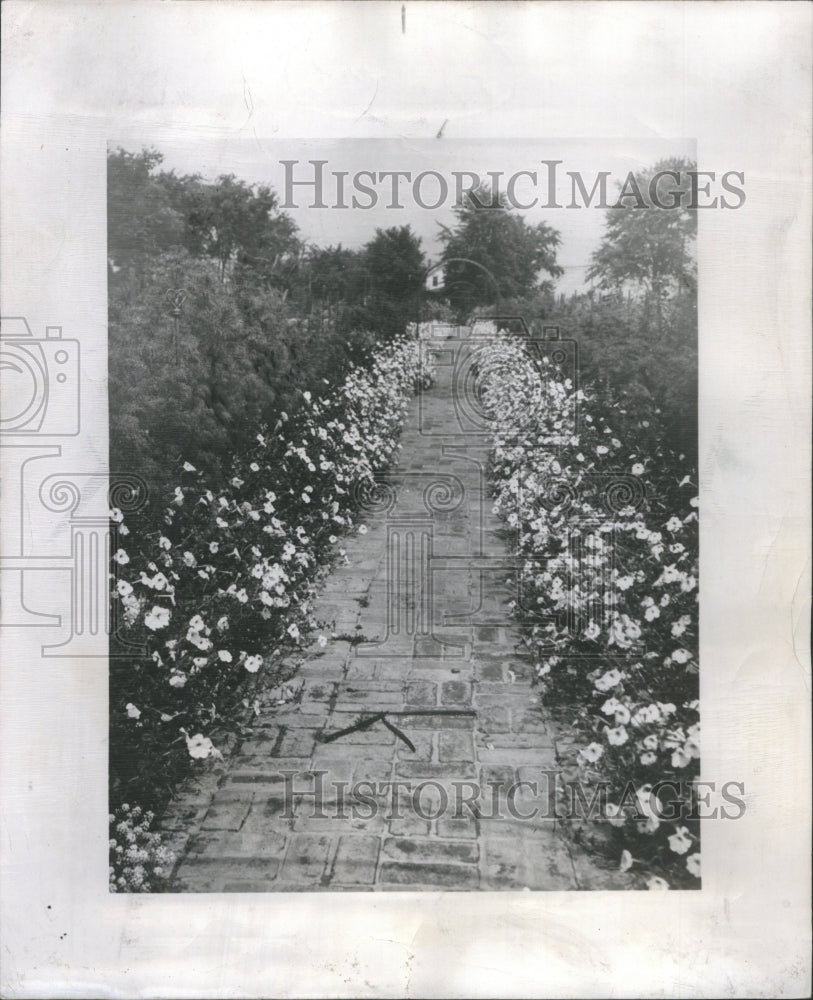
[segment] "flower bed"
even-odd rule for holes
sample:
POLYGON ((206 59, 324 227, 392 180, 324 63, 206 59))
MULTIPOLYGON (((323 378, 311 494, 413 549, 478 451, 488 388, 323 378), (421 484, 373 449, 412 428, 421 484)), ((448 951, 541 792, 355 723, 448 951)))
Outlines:
MULTIPOLYGON (((601 404, 589 387, 576 389, 567 373, 547 356, 524 352, 520 342, 501 334, 480 354, 480 384, 493 435, 492 468, 496 510, 517 534, 522 565, 520 611, 544 701, 575 725, 580 741, 576 763, 580 780, 607 789, 602 822, 585 823, 578 834, 601 841, 643 888, 698 887, 700 872, 699 833, 694 785, 699 766, 697 630, 698 626, 698 524, 695 473, 684 456, 666 453, 659 442, 658 413, 637 413, 621 402, 601 404)), ((554 345, 542 343, 542 349, 555 357, 554 345)))
POLYGON ((111 813, 122 801, 160 810, 177 782, 199 760, 218 755, 217 732, 246 711, 247 681, 254 677, 272 686, 286 679, 282 664, 286 655, 306 645, 315 626, 311 612, 315 582, 336 553, 338 537, 356 527, 357 493, 394 459, 409 398, 430 378, 420 363, 418 342, 404 339, 381 347, 369 367, 353 369, 339 389, 319 400, 304 392, 299 411, 282 415, 275 429, 258 433, 252 451, 236 458, 228 481, 207 489, 193 465, 185 463, 171 504, 157 530, 134 518, 126 525, 119 510, 110 512, 119 545, 113 557, 113 610, 121 624, 120 637, 142 645, 143 655, 111 660, 111 813))

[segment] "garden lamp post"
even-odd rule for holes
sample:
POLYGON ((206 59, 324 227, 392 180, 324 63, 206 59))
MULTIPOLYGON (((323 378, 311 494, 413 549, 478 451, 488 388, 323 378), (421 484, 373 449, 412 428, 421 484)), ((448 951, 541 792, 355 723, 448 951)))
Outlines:
POLYGON ((179 287, 168 290, 167 296, 171 307, 171 314, 173 318, 173 337, 176 368, 180 367, 179 327, 179 323, 182 310, 186 297, 186 293, 184 289, 179 287))

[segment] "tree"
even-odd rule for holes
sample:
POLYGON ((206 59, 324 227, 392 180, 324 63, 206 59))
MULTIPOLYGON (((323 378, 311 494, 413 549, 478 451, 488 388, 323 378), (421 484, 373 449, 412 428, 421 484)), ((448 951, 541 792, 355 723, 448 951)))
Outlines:
POLYGON ((253 186, 230 175, 223 175, 213 184, 200 184, 190 187, 186 195, 186 247, 194 256, 211 256, 218 261, 222 281, 236 269, 244 279, 258 280, 270 286, 284 286, 299 255, 300 243, 296 237, 297 227, 289 215, 279 211, 277 194, 266 185, 253 186))
POLYGON ((181 244, 184 226, 183 214, 173 202, 171 192, 163 181, 164 174, 154 174, 164 157, 158 152, 148 148, 135 155, 120 148, 108 154, 107 202, 108 218, 108 256, 113 272, 142 267, 149 256, 181 244))
POLYGON ((629 176, 621 189, 617 203, 606 211, 606 232, 599 247, 594 253, 587 277, 603 289, 619 289, 626 286, 643 294, 646 307, 654 307, 657 333, 662 334, 664 305, 670 297, 677 295, 693 295, 696 288, 696 263, 694 251, 697 224, 696 211, 690 204, 690 171, 697 165, 683 159, 673 158, 661 161, 648 169, 629 176))
POLYGON ((463 313, 478 305, 492 304, 504 299, 528 295, 540 287, 541 273, 557 278, 564 272, 556 263, 556 250, 560 242, 560 234, 543 222, 530 226, 523 217, 513 212, 504 195, 495 196, 488 187, 482 186, 468 194, 467 198, 455 207, 456 225, 452 228, 441 226, 440 240, 444 245, 442 256, 445 267, 445 289, 452 304, 463 313))
POLYGON ((364 265, 369 276, 370 294, 366 303, 370 323, 375 331, 387 336, 393 336, 403 331, 407 323, 416 316, 424 284, 426 264, 419 237, 415 235, 410 226, 402 226, 385 229, 376 229, 375 236, 364 248, 364 265))

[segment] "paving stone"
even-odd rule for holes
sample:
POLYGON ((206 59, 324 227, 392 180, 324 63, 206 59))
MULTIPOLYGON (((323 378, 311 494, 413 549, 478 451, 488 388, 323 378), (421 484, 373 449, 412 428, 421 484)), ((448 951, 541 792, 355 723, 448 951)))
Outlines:
POLYGON ((161 818, 160 825, 163 831, 184 831, 191 827, 196 827, 202 822, 208 810, 207 805, 187 804, 181 801, 177 801, 170 804, 161 818))
POLYGON ((392 763, 384 761, 378 762, 374 762, 369 760, 355 765, 353 770, 352 779, 354 784, 370 782, 377 784, 388 784, 392 774, 392 763))
POLYGON ((382 835, 387 833, 387 823, 383 811, 375 803, 371 806, 360 806, 348 799, 343 805, 334 805, 326 806, 321 815, 315 815, 306 809, 293 820, 293 829, 295 833, 311 833, 329 836, 359 833, 365 833, 373 835, 382 835))
POLYGON ((470 814, 458 817, 452 816, 442 816, 437 819, 437 833, 439 837, 453 839, 457 838, 472 839, 477 837, 478 828, 476 818, 470 814))
POLYGON ((430 730, 406 730, 402 728, 400 719, 393 719, 394 723, 411 741, 415 747, 415 751, 411 750, 400 738, 397 743, 397 757, 402 760, 415 761, 432 761, 435 733, 430 730))
POLYGON ((267 891, 278 875, 280 868, 279 859, 261 858, 230 859, 231 860, 190 857, 186 859, 173 881, 173 891, 190 892, 215 892, 226 891, 225 886, 236 882, 244 886, 255 886, 253 890, 242 887, 239 891, 267 891))
POLYGON ((382 858, 413 863, 443 863, 450 862, 475 864, 479 857, 479 849, 476 843, 445 841, 434 838, 390 838, 384 840, 382 846, 382 858))
POLYGON ((507 733, 511 730, 509 710, 505 707, 501 705, 481 707, 478 704, 478 721, 480 729, 485 733, 507 733))
POLYGON ((378 837, 363 835, 342 835, 339 840, 337 850, 328 876, 332 882, 349 884, 374 883, 380 842, 378 837))
POLYGON ((284 734, 277 750, 272 756, 309 756, 313 751, 319 733, 315 730, 303 729, 289 731, 284 734))
POLYGON ((202 824, 203 830, 213 830, 230 831, 239 830, 250 810, 253 796, 249 790, 241 795, 232 796, 224 792, 218 793, 206 814, 202 824))
POLYGON ((475 671, 476 675, 480 680, 492 682, 504 682, 504 672, 502 663, 498 662, 478 662, 475 667, 475 671))
POLYGON ((434 707, 437 703, 437 685, 431 681, 423 680, 417 680, 408 684, 406 692, 406 701, 408 706, 427 707, 434 707))
POLYGON ((429 836, 431 823, 428 819, 422 817, 412 809, 407 808, 398 811, 397 815, 388 819, 389 832, 392 836, 402 837, 429 836))
MULTIPOLYGON (((553 768, 557 766, 555 754, 551 748, 544 748, 528 746, 521 748, 513 746, 494 746, 490 748, 486 746, 478 747, 477 756, 482 764, 515 765, 527 764, 538 766, 542 768, 553 768)), ((496 736, 493 741, 496 745, 496 736)))
POLYGON ((447 681, 442 684, 441 693, 441 703, 445 706, 456 706, 467 707, 471 705, 472 690, 471 685, 463 681, 447 681))
POLYGON ((293 836, 283 865, 282 874, 283 878, 296 882, 310 882, 318 880, 322 875, 326 864, 331 844, 331 837, 324 835, 300 833, 293 836))
POLYGON ((513 767, 506 765, 485 765, 480 770, 480 781, 482 786, 497 786, 501 788, 507 788, 513 784, 516 780, 516 773, 513 767))
POLYGON ((458 729, 471 730, 474 723, 474 716, 453 716, 436 714, 438 715, 405 715, 392 719, 399 728, 406 729, 429 729, 433 730, 458 729))
POLYGON ((464 731, 447 731, 438 734, 438 757, 441 762, 459 761, 474 762, 474 748, 472 735, 464 731))
POLYGON ((475 777, 474 762, 462 760, 436 763, 416 760, 414 761, 400 761, 396 763, 395 771, 397 776, 405 778, 417 779, 416 783, 425 780, 432 780, 438 778, 450 781, 475 777))
POLYGON ((220 831, 204 832, 197 835, 190 844, 190 856, 225 859, 230 858, 247 859, 280 858, 285 850, 286 836, 270 828, 262 831, 220 831))
POLYGON ((472 865, 434 864, 409 864, 394 862, 381 863, 379 879, 383 883, 390 883, 397 886, 425 887, 429 889, 445 888, 450 889, 477 889, 479 882, 479 873, 476 867, 472 865))
POLYGON ((528 832, 521 836, 484 837, 483 888, 494 890, 524 888, 535 890, 552 890, 575 889, 577 884, 567 847, 554 831, 541 833, 528 832))

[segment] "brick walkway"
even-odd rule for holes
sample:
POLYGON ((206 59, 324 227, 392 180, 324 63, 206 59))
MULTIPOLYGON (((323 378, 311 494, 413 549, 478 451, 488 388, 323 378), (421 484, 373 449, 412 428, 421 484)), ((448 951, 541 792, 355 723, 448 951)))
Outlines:
POLYGON ((299 673, 303 684, 297 703, 266 711, 257 719, 253 734, 173 803, 164 821, 180 854, 172 886, 178 891, 402 890, 406 889, 497 890, 610 887, 616 879, 573 850, 552 813, 545 770, 557 767, 554 734, 530 686, 530 665, 518 650, 518 633, 510 624, 507 603, 513 596, 513 559, 492 509, 485 478, 486 440, 477 431, 476 407, 460 404, 462 388, 442 365, 434 388, 414 401, 403 436, 400 464, 368 505, 367 532, 345 541, 348 564, 332 572, 316 607, 316 617, 333 623, 334 638, 324 650, 315 649, 299 673), (326 743, 323 738, 378 712, 405 735, 414 750, 382 721, 326 743))

